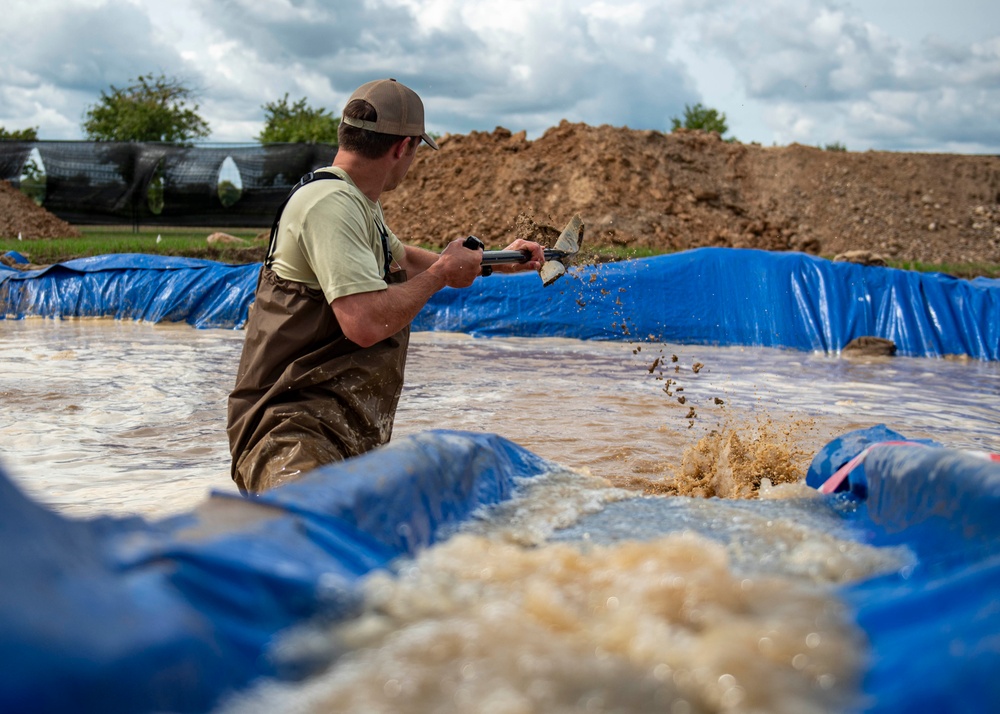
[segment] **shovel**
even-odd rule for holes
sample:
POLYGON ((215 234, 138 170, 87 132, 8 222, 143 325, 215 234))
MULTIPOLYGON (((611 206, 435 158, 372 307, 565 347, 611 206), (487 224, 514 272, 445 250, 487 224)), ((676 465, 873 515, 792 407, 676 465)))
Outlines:
MULTIPOLYGON (((544 249, 545 262, 539 272, 544 286, 549 285, 566 273, 567 268, 578 253, 583 239, 584 225, 579 215, 575 215, 562 231, 554 247, 544 249)), ((513 250, 499 251, 484 251, 485 244, 475 236, 470 236, 462 243, 466 248, 484 250, 481 275, 488 276, 493 272, 493 266, 499 264, 526 263, 530 257, 530 252, 513 250)))

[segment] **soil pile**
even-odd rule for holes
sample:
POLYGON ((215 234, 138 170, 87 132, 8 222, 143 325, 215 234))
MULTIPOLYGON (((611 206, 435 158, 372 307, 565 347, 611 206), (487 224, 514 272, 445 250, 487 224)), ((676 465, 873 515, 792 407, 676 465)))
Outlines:
POLYGON ((532 142, 506 129, 443 137, 438 152, 421 149, 401 187, 382 198, 391 227, 404 240, 438 246, 472 233, 496 249, 520 234, 526 221, 559 229, 577 212, 587 225, 585 248, 612 245, 677 250, 706 246, 721 246, 804 251, 831 257, 850 251, 862 251, 896 260, 935 263, 1000 261, 1000 157, 982 156, 829 151, 798 145, 771 148, 722 141, 717 135, 683 130, 670 134, 563 122, 532 142))
POLYGON ((30 240, 50 238, 80 237, 80 231, 35 203, 32 199, 5 181, 0 181, 0 238, 16 238, 20 235, 23 240, 30 240))

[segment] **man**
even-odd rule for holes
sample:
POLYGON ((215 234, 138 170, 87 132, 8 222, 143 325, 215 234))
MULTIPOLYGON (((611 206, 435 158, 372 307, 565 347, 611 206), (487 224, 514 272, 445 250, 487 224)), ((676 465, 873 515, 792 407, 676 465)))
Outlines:
MULTIPOLYGON (((302 179, 276 218, 268 253, 259 277, 234 390, 229 397, 227 429, 233 461, 231 475, 243 493, 258 493, 295 479, 318 466, 362 454, 389 441, 402 384, 410 324, 431 296, 444 287, 468 288, 480 272, 482 253, 453 240, 440 254, 403 244, 387 227, 378 198, 398 186, 406 174, 422 141, 435 150, 439 147, 425 131, 423 105, 416 93, 393 79, 368 82, 355 91, 345 107, 339 129, 339 149, 333 164, 302 179)), ((539 269, 545 258, 539 244, 517 239, 507 248, 530 251, 529 262, 496 267, 508 272, 539 269)))

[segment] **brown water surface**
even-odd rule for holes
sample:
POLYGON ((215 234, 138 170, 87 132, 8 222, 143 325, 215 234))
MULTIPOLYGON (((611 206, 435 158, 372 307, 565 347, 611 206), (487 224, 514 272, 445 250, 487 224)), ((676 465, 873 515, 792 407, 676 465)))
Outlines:
MULTIPOLYGON (((553 338, 477 339, 457 334, 415 333, 394 434, 398 436, 435 428, 494 432, 567 467, 588 470, 618 485, 644 488, 647 492, 744 495, 766 465, 773 480, 798 479, 814 452, 832 437, 851 429, 883 422, 907 436, 934 438, 955 447, 1000 450, 995 404, 1000 396, 1000 364, 973 361, 895 358, 860 361, 792 351, 628 343, 602 343, 553 338), (736 470, 735 478, 715 473, 720 453, 736 470)), ((228 445, 224 434, 226 398, 232 384, 244 334, 234 330, 196 330, 184 325, 156 325, 106 320, 0 320, 0 463, 34 497, 68 514, 136 513, 157 517, 190 509, 212 489, 230 490, 228 445)))

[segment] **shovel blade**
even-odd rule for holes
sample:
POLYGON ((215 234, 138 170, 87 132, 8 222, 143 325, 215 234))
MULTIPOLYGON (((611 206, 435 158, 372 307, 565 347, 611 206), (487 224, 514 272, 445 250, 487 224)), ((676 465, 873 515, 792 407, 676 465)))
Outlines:
POLYGON ((569 222, 563 230, 554 247, 555 249, 566 253, 571 257, 576 255, 579 251, 583 240, 584 228, 584 224, 580 216, 577 213, 569 222))
POLYGON ((551 284, 566 273, 566 268, 559 260, 551 260, 545 262, 539 271, 543 286, 547 286, 551 284))
POLYGON ((584 230, 584 223, 579 215, 575 215, 563 230, 555 244, 554 249, 565 254, 559 259, 546 261, 540 270, 540 276, 545 287, 549 285, 566 273, 566 269, 578 252, 582 243, 584 230))

